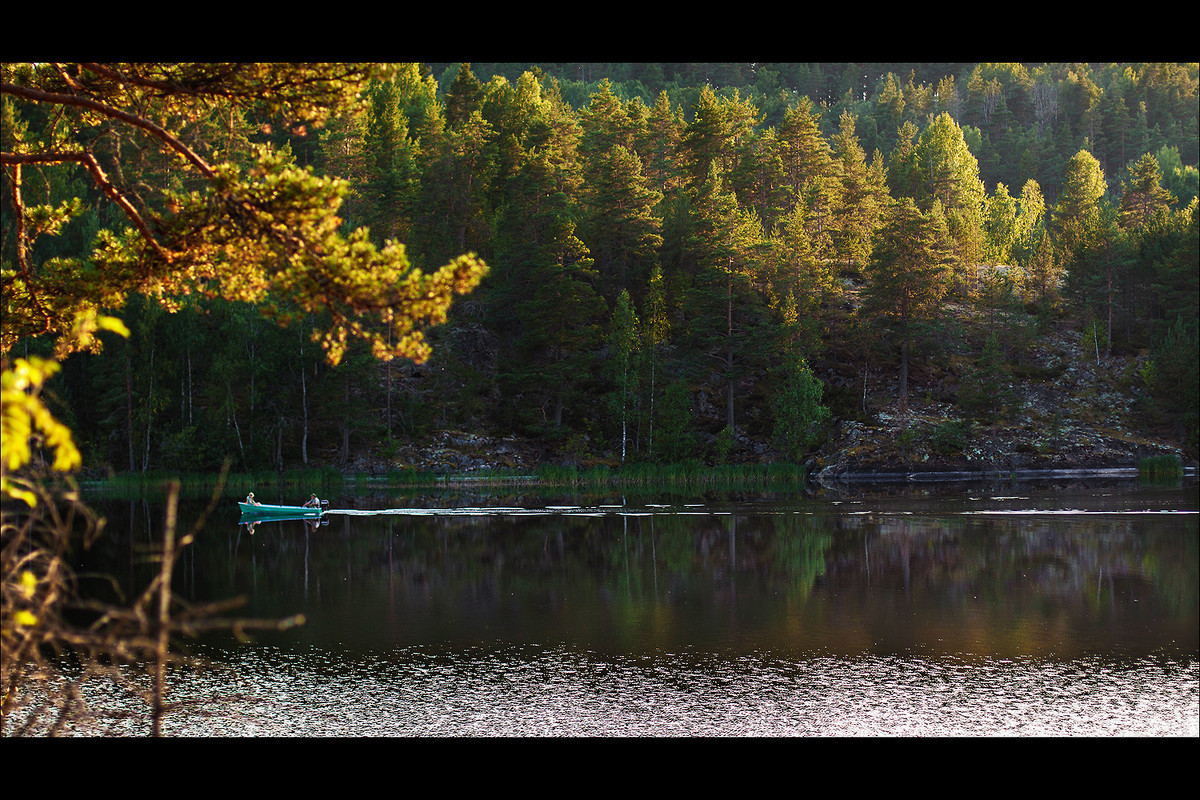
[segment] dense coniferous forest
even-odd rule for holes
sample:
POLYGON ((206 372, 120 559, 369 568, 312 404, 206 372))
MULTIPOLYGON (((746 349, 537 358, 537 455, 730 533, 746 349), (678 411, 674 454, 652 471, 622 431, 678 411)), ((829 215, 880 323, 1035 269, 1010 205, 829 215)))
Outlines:
MULTIPOLYGON (((74 432, 88 470, 216 470, 227 456, 239 470, 329 465, 344 469, 405 466, 407 447, 447 431, 534 443, 548 460, 580 464, 806 461, 829 448, 835 428, 937 401, 948 427, 939 429, 945 455, 963 449, 962 435, 1011 422, 1022 410, 1004 392, 1014 376, 1038 370, 1030 354, 1051 336, 1073 335, 1101 370, 1121 356, 1137 368, 1120 377, 1145 432, 1175 442, 1192 459, 1197 451, 1198 276, 1198 64, 401 64, 389 81, 372 81, 359 109, 302 132, 239 118, 214 119, 226 152, 251 153, 254 141, 271 141, 299 167, 349 182, 339 213, 345 232, 366 226, 376 247, 401 241, 413 264, 431 271, 465 253, 477 253, 489 270, 476 289, 454 301, 447 322, 431 330, 432 356, 425 362, 377 359, 366 341, 351 341, 335 367, 311 334, 329 328, 328 312, 318 307, 265 316, 258 304, 193 294, 172 308, 140 295, 111 310, 130 329, 128 337, 105 337, 103 350, 71 355, 47 389, 47 404, 74 432)), ((23 179, 54 204, 82 196, 84 209, 39 255, 80 256, 114 219, 84 179, 42 183, 28 169, 23 179)), ((167 185, 179 180, 169 164, 144 160, 130 181, 167 185)), ((15 263, 13 221, 5 174, 4 268, 15 263)), ((6 97, 5 126, 45 124, 6 97)), ((11 346, 11 355, 51 351, 50 340, 26 335, 11 346)))

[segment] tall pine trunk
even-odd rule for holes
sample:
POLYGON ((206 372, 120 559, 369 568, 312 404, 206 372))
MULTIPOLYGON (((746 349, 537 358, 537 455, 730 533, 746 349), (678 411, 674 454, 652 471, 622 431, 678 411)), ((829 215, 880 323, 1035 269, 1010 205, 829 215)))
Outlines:
POLYGON ((132 395, 132 369, 131 346, 127 344, 125 349, 126 355, 126 385, 128 448, 129 470, 131 474, 135 470, 134 432, 132 408, 133 404, 132 395))
POLYGON ((732 301, 732 259, 730 259, 730 270, 727 285, 727 351, 726 355, 727 385, 726 389, 727 399, 727 425, 732 433, 735 419, 734 412, 734 384, 733 369, 734 361, 733 348, 732 301))

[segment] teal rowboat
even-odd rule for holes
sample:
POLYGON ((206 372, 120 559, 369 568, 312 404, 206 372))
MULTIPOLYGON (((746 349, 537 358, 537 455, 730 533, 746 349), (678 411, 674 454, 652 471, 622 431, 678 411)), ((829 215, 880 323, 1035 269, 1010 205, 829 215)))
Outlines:
POLYGON ((323 508, 261 504, 251 504, 239 501, 239 506, 243 516, 269 517, 282 519, 293 518, 313 518, 320 517, 323 512, 323 508))

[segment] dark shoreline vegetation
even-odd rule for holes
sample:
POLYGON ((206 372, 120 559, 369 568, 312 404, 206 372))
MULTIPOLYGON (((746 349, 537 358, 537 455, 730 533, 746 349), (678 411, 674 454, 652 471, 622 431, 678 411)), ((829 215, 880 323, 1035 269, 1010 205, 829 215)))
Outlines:
POLYGON ((234 497, 252 490, 264 497, 264 492, 315 492, 321 494, 387 489, 410 490, 473 487, 484 489, 511 487, 558 489, 654 488, 675 489, 742 489, 803 486, 807 476, 803 465, 785 464, 708 466, 694 463, 675 465, 634 465, 618 468, 603 466, 579 467, 567 465, 546 465, 527 470, 495 469, 461 473, 397 470, 379 473, 343 473, 335 469, 272 471, 231 474, 224 478, 217 474, 130 473, 99 480, 80 481, 84 490, 108 497, 142 497, 160 495, 171 482, 178 481, 181 497, 206 497, 223 484, 222 497, 234 497))
MULTIPOLYGON (((625 467, 548 465, 528 470, 493 469, 464 473, 397 470, 381 473, 344 473, 332 468, 227 474, 134 473, 80 482, 85 491, 110 499, 121 497, 142 498, 163 495, 168 485, 177 481, 181 498, 207 498, 221 485, 223 497, 230 498, 254 491, 265 497, 274 492, 299 496, 311 490, 319 495, 386 490, 406 491, 454 488, 474 488, 485 491, 516 487, 528 489, 604 491, 610 489, 655 491, 704 490, 744 491, 749 490, 799 491, 815 477, 801 465, 786 464, 710 466, 696 463, 675 465, 630 465, 625 467)), ((1196 470, 1187 469, 1176 456, 1162 455, 1140 459, 1136 467, 1088 467, 1017 471, 998 468, 966 471, 936 470, 839 476, 838 482, 868 484, 872 482, 947 483, 1026 479, 1059 476, 1136 478, 1141 483, 1172 485, 1196 470)))

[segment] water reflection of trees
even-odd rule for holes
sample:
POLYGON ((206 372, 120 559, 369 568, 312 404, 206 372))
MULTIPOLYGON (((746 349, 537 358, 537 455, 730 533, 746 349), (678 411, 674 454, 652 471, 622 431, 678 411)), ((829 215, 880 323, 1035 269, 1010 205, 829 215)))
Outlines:
POLYGON ((829 585, 890 585, 910 591, 919 587, 951 597, 966 592, 988 599, 1003 598, 1009 602, 1019 593, 1049 599, 1094 602, 1106 591, 1121 603, 1146 599, 1140 594, 1154 594, 1158 601, 1180 608, 1197 607, 1196 517, 1148 517, 1097 515, 1070 517, 983 518, 967 516, 938 519, 879 515, 843 518, 838 521, 839 543, 830 559, 826 576, 829 585))
POLYGON ((199 599, 246 594, 256 615, 285 615, 303 611, 314 621, 312 634, 323 624, 373 635, 438 636, 448 624, 464 624, 477 631, 529 631, 529 637, 620 636, 632 631, 666 631, 678 638, 700 635, 702 627, 735 622, 740 630, 810 631, 818 625, 867 646, 889 638, 1007 637, 1022 642, 1065 635, 1058 629, 1083 627, 1144 628, 1149 614, 1170 616, 1179 627, 1196 626, 1198 584, 1195 515, 996 516, 814 513, 784 508, 753 513, 567 514, 492 516, 334 516, 314 531, 301 521, 260 524, 253 535, 229 526, 207 531, 198 540, 178 584, 199 599))

